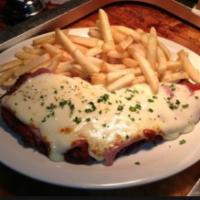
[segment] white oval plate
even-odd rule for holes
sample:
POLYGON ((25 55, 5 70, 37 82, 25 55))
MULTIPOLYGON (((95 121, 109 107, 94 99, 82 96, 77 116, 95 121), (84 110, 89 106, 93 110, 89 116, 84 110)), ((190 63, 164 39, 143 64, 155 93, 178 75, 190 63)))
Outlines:
MULTIPOLYGON (((8 129, 2 121, 0 121, 0 159, 2 163, 17 171, 33 178, 58 185, 82 188, 102 189, 121 188, 145 184, 165 178, 175 174, 187 168, 196 162, 200 160, 200 123, 197 124, 195 128, 191 133, 180 136, 179 138, 173 141, 164 142, 156 146, 152 146, 148 143, 137 149, 131 154, 129 155, 122 156, 116 160, 112 166, 104 166, 101 162, 93 165, 76 165, 65 162, 56 163, 51 161, 45 156, 30 148, 23 147, 16 138, 18 137, 8 129), (184 139, 187 143, 180 145, 179 142, 184 139), (140 165, 135 165, 136 161, 140 163, 140 165)), ((174 53, 182 49, 186 49, 193 64, 200 67, 200 58, 197 54, 174 42, 161 38, 161 39, 169 48, 174 53)), ((31 38, 18 44, 0 54, 0 63, 3 63, 13 58, 14 53, 20 50, 24 46, 30 45, 33 38, 31 38)), ((88 30, 86 27, 81 29, 72 29, 73 34, 87 36, 88 30)))

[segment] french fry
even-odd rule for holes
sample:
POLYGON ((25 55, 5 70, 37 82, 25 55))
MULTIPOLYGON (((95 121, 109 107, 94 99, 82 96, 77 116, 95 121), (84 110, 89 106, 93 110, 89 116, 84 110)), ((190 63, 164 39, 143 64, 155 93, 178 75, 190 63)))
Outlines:
POLYGON ((133 37, 129 35, 127 36, 126 37, 126 38, 120 42, 117 46, 118 51, 123 51, 127 49, 133 42, 133 37))
POLYGON ((24 52, 25 51, 19 51, 21 52, 17 52, 15 55, 16 58, 23 60, 29 60, 35 58, 37 55, 24 52))
POLYGON ((89 35, 89 36, 99 39, 101 39, 101 35, 98 29, 92 28, 90 28, 88 33, 89 35))
POLYGON ((114 46, 114 41, 112 35, 112 33, 108 17, 104 10, 102 9, 100 9, 99 12, 99 25, 101 34, 104 41, 106 43, 112 46, 114 46))
POLYGON ((106 83, 106 75, 103 73, 96 73, 92 75, 91 78, 91 83, 95 85, 99 85, 100 84, 101 85, 105 85, 106 83))
POLYGON ((168 60, 172 60, 172 56, 169 50, 165 45, 166 44, 163 44, 160 40, 158 43, 159 46, 163 51, 164 52, 167 59, 168 60))
POLYGON ((23 74, 32 70, 40 65, 45 62, 49 60, 49 56, 48 54, 44 54, 44 55, 36 57, 36 58, 31 59, 31 61, 25 65, 22 66, 14 71, 14 76, 17 77, 18 77, 23 74))
POLYGON ((126 35, 117 30, 112 27, 111 29, 112 31, 113 38, 115 42, 115 43, 119 43, 125 39, 126 37, 126 35))
POLYGON ((18 68, 19 67, 14 67, 10 69, 3 73, 0 77, 0 85, 1 85, 6 81, 10 79, 18 68))
POLYGON ((55 34, 52 33, 52 34, 45 36, 34 39, 32 43, 34 47, 35 46, 41 45, 45 43, 51 44, 55 42, 55 34))
POLYGON ((122 54, 124 53, 120 53, 116 50, 109 50, 111 51, 107 52, 107 56, 113 58, 122 59, 120 58, 126 57, 122 54))
POLYGON ((125 69, 127 67, 125 65, 121 64, 110 64, 105 62, 102 64, 101 71, 102 72, 108 72, 106 73, 110 72, 115 71, 122 69, 125 69))
POLYGON ((66 49, 66 50, 70 52, 74 59, 84 68, 85 72, 89 74, 98 73, 100 70, 97 66, 90 62, 76 47, 69 39, 61 30, 57 29, 56 32, 57 37, 58 37, 63 45, 66 49))
POLYGON ((131 58, 123 58, 122 61, 123 64, 130 68, 134 68, 138 66, 138 62, 135 60, 131 58))
POLYGON ((107 89, 110 91, 114 91, 115 90, 120 89, 127 86, 132 83, 135 77, 133 74, 127 74, 123 76, 110 84, 107 85, 107 89))
POLYGON ((42 45, 45 50, 51 55, 49 56, 53 56, 51 57, 58 55, 56 54, 60 54, 62 51, 62 50, 58 48, 53 45, 46 43, 42 45))
POLYGON ((159 75, 163 75, 167 68, 167 61, 164 53, 160 47, 158 47, 157 50, 158 65, 158 71, 159 75))
POLYGON ((97 46, 98 47, 95 47, 88 49, 85 55, 88 56, 92 56, 90 57, 95 56, 99 54, 102 53, 102 48, 97 46))
POLYGON ((99 59, 95 57, 88 56, 88 58, 93 64, 98 66, 101 67, 103 63, 103 60, 101 59, 99 59))
POLYGON ((137 40, 137 42, 141 40, 141 37, 139 33, 133 29, 123 26, 114 26, 114 30, 115 29, 121 32, 122 33, 124 33, 126 35, 131 35, 136 42, 137 40))
POLYGON ((34 48, 26 46, 24 47, 23 48, 24 52, 32 54, 40 55, 44 52, 43 51, 42 49, 34 48))
POLYGON ((177 71, 180 71, 182 67, 182 62, 179 60, 175 61, 167 61, 166 65, 168 70, 175 71, 173 72, 177 71))
POLYGON ((147 58, 151 65, 154 69, 155 71, 156 69, 157 53, 157 38, 155 37, 155 33, 153 34, 150 33, 147 45, 147 58))
POLYGON ((133 84, 139 84, 147 82, 146 81, 145 77, 142 75, 141 76, 137 76, 133 81, 133 84))
POLYGON ((68 36, 70 40, 76 44, 82 45, 88 47, 88 48, 97 47, 99 46, 100 47, 102 46, 104 42, 102 40, 94 38, 83 37, 69 34, 68 36))
POLYGON ((16 60, 12 60, 8 62, 1 65, 0 66, 0 73, 8 70, 15 67, 20 66, 18 65, 22 64, 22 61, 17 59, 16 60))
POLYGON ((129 54, 134 58, 134 52, 136 52, 140 54, 141 56, 146 57, 146 52, 141 48, 140 47, 140 46, 135 43, 136 44, 131 45, 128 49, 129 54))
POLYGON ((134 52, 134 56, 137 61, 138 61, 142 71, 148 84, 149 84, 152 90, 152 91, 154 94, 158 92, 159 85, 159 81, 158 78, 151 65, 145 57, 141 56, 138 52, 134 52))
POLYGON ((188 58, 187 53, 183 50, 182 50, 178 52, 179 59, 181 60, 183 67, 184 70, 192 80, 198 83, 200 83, 200 71, 195 68, 192 64, 188 58))
POLYGON ((124 70, 119 70, 111 72, 107 74, 107 82, 110 83, 118 79, 124 75, 132 73, 133 75, 133 70, 131 69, 122 69, 124 70))
POLYGON ((188 79, 188 77, 187 73, 183 72, 179 72, 171 73, 173 72, 168 72, 167 74, 166 72, 162 79, 163 82, 176 82, 184 79, 188 79))
POLYGON ((60 62, 56 68, 55 72, 58 73, 62 73, 70 71, 73 67, 73 64, 70 62, 60 62))

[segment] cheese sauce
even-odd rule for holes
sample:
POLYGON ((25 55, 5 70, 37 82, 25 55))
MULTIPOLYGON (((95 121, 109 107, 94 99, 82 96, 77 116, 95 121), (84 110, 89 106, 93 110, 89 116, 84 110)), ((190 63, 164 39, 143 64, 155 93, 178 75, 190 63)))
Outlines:
POLYGON ((5 96, 2 100, 2 104, 10 109, 23 123, 37 127, 42 135, 48 140, 51 146, 50 159, 56 161, 60 161, 64 160, 64 153, 71 148, 74 141, 85 138, 89 145, 89 155, 99 161, 104 159, 104 155, 107 150, 115 146, 139 137, 143 138, 143 130, 147 128, 155 131, 166 139, 175 139, 182 133, 190 132, 199 119, 200 111, 200 92, 191 93, 186 86, 179 84, 161 84, 157 95, 152 94, 151 90, 147 84, 139 84, 126 89, 122 89, 112 93, 107 91, 103 86, 99 85, 94 86, 79 78, 72 78, 60 75, 45 73, 30 79, 20 86, 15 92, 10 95, 5 96))

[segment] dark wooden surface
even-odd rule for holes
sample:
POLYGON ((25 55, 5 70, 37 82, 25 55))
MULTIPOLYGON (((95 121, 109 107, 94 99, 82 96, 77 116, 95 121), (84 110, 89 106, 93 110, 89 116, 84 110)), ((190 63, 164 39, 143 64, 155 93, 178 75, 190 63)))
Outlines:
MULTIPOLYGON (((87 196, 101 195, 108 196, 110 195, 117 196, 185 196, 189 191, 200 176, 200 161, 189 168, 178 174, 160 181, 146 185, 138 187, 124 189, 100 191, 88 190, 82 190, 60 187, 37 181, 19 174, 0 164, 0 196, 17 195, 67 195, 74 196, 72 195, 87 196)), ((200 55, 200 30, 194 27, 164 11, 154 7, 143 4, 127 3, 120 3, 104 7, 109 16, 111 24, 116 24, 125 25, 134 28, 141 28, 148 31, 151 26, 155 26, 160 36, 167 38, 187 47, 194 51, 200 55)), ((97 12, 96 12, 71 25, 70 27, 83 27, 94 26, 97 16, 97 12)), ((0 22, 0 31, 1 27, 5 28, 4 24, 0 22)))

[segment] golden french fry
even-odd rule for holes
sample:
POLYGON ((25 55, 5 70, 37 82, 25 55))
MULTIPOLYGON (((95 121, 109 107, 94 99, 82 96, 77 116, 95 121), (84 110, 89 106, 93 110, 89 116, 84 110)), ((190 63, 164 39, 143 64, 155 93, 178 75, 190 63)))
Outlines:
POLYGON ((120 58, 126 57, 122 54, 124 53, 121 53, 116 50, 111 50, 107 52, 107 56, 113 58, 122 59, 120 58))
POLYGON ((85 71, 85 73, 90 74, 97 73, 101 70, 99 68, 90 61, 87 58, 87 57, 82 54, 80 50, 76 48, 76 47, 70 40, 61 30, 57 29, 56 32, 56 34, 62 44, 66 50, 70 52, 73 57, 76 61, 78 63, 82 66, 85 71))
POLYGON ((122 69, 125 69, 127 67, 125 65, 121 64, 111 64, 104 62, 103 63, 101 68, 101 72, 108 72, 106 73, 110 72, 122 69))
POLYGON ((15 78, 16 77, 20 77, 19 76, 32 70, 40 65, 45 62, 49 60, 49 55, 47 54, 45 54, 41 56, 37 56, 37 57, 30 60, 30 62, 25 65, 24 65, 17 69, 16 70, 14 73, 15 78))
POLYGON ((157 53, 157 39, 154 34, 150 34, 149 37, 147 47, 147 58, 154 70, 156 70, 157 53))
POLYGON ((131 35, 135 41, 140 41, 141 39, 141 37, 139 33, 133 29, 123 26, 113 26, 113 28, 121 32, 122 33, 124 33, 126 35, 131 35))
POLYGON ((112 31, 113 38, 115 42, 115 43, 119 43, 125 39, 126 37, 126 35, 117 30, 112 27, 111 29, 112 31))
POLYGON ((145 57, 141 56, 138 52, 134 52, 134 56, 137 61, 139 62, 139 66, 140 66, 143 73, 147 82, 150 86, 152 90, 153 93, 157 93, 159 88, 159 82, 158 78, 151 65, 145 57))
POLYGON ((24 52, 32 54, 41 55, 43 52, 43 50, 38 48, 34 48, 26 46, 24 47, 23 48, 24 52))
POLYGON ((195 68, 192 64, 188 58, 187 53, 183 50, 182 50, 178 52, 179 59, 181 60, 183 67, 184 71, 188 74, 189 78, 190 78, 195 82, 200 83, 200 71, 195 68))
POLYGON ((131 45, 128 49, 129 54, 133 56, 131 57, 135 57, 133 55, 133 53, 136 51, 142 55, 144 57, 146 57, 147 54, 145 49, 142 44, 138 43, 135 43, 131 45))
POLYGON ((108 17, 106 13, 103 9, 100 9, 99 12, 99 25, 101 34, 104 41, 104 42, 113 46, 114 46, 114 41, 112 35, 112 33, 108 17))
POLYGON ((107 85, 107 89, 110 91, 114 91, 115 90, 120 89, 129 85, 132 83, 135 77, 133 74, 127 74, 123 76, 110 84, 107 85))
POLYGON ((122 61, 123 64, 130 68, 134 68, 138 66, 138 62, 135 60, 131 58, 123 58, 122 61))
POLYGON ((101 35, 98 29, 92 28, 90 28, 88 33, 89 35, 89 36, 99 39, 101 39, 101 35))
POLYGON ((45 36, 34 39, 32 43, 34 47, 35 46, 40 45, 46 43, 47 43, 51 44, 55 42, 55 34, 52 33, 52 34, 45 36))
POLYGON ((116 71, 110 72, 106 75, 107 77, 107 82, 110 83, 118 79, 124 75, 132 73, 133 75, 133 70, 129 68, 129 69, 118 70, 116 71))
POLYGON ((96 73, 92 75, 91 78, 91 83, 95 85, 100 85, 98 84, 105 85, 106 83, 106 75, 103 73, 96 73))
POLYGON ((6 81, 10 79, 18 68, 19 67, 15 67, 11 68, 5 72, 0 76, 0 85, 1 85, 6 81))
POLYGON ((17 79, 15 78, 11 78, 3 82, 1 86, 2 86, 2 88, 7 90, 12 86, 14 85, 17 79))
POLYGON ((29 60, 34 58, 38 56, 37 55, 28 53, 23 51, 19 51, 21 52, 17 52, 15 55, 16 58, 23 60, 29 60))
POLYGON ((184 79, 188 79, 188 77, 187 73, 183 72, 179 72, 171 73, 173 72, 168 72, 167 74, 166 72, 162 79, 163 82, 176 82, 184 79))
POLYGON ((52 56, 56 56, 56 55, 61 53, 62 51, 62 50, 58 48, 53 45, 46 43, 42 45, 45 50, 52 56))
POLYGON ((94 64, 100 67, 101 67, 104 61, 101 59, 94 57, 88 56, 88 59, 94 64))
POLYGON ((147 82, 146 81, 145 77, 141 75, 141 76, 134 77, 136 78, 133 80, 133 84, 139 84, 147 82))
POLYGON ((164 52, 167 59, 168 60, 172 60, 172 56, 170 51, 165 45, 165 44, 160 41, 158 43, 159 46, 163 51, 164 52))
POLYGON ((56 68, 55 72, 58 73, 63 73, 69 71, 73 68, 73 64, 70 62, 60 62, 56 68))
POLYGON ((100 47, 102 46, 104 42, 102 40, 94 38, 83 37, 69 34, 68 36, 70 40, 76 44, 82 45, 88 47, 88 48, 97 47, 99 46, 100 47))
POLYGON ((117 46, 117 48, 119 51, 123 51, 127 49, 133 42, 133 37, 129 35, 127 36, 126 37, 126 38, 120 42, 117 46))
POLYGON ((95 56, 99 54, 102 53, 102 48, 97 46, 98 47, 94 47, 87 50, 86 55, 87 56, 92 56, 90 57, 95 56))
POLYGON ((167 61, 164 53, 160 47, 158 47, 157 50, 158 65, 158 71, 159 75, 163 75, 167 68, 167 61))
POLYGON ((178 60, 176 61, 167 61, 166 65, 168 70, 175 71, 180 71, 182 67, 182 62, 178 60))
POLYGON ((21 63, 22 65, 22 61, 17 59, 16 60, 12 60, 3 64, 0 65, 0 73, 10 69, 14 67, 16 67, 20 65, 21 63))

